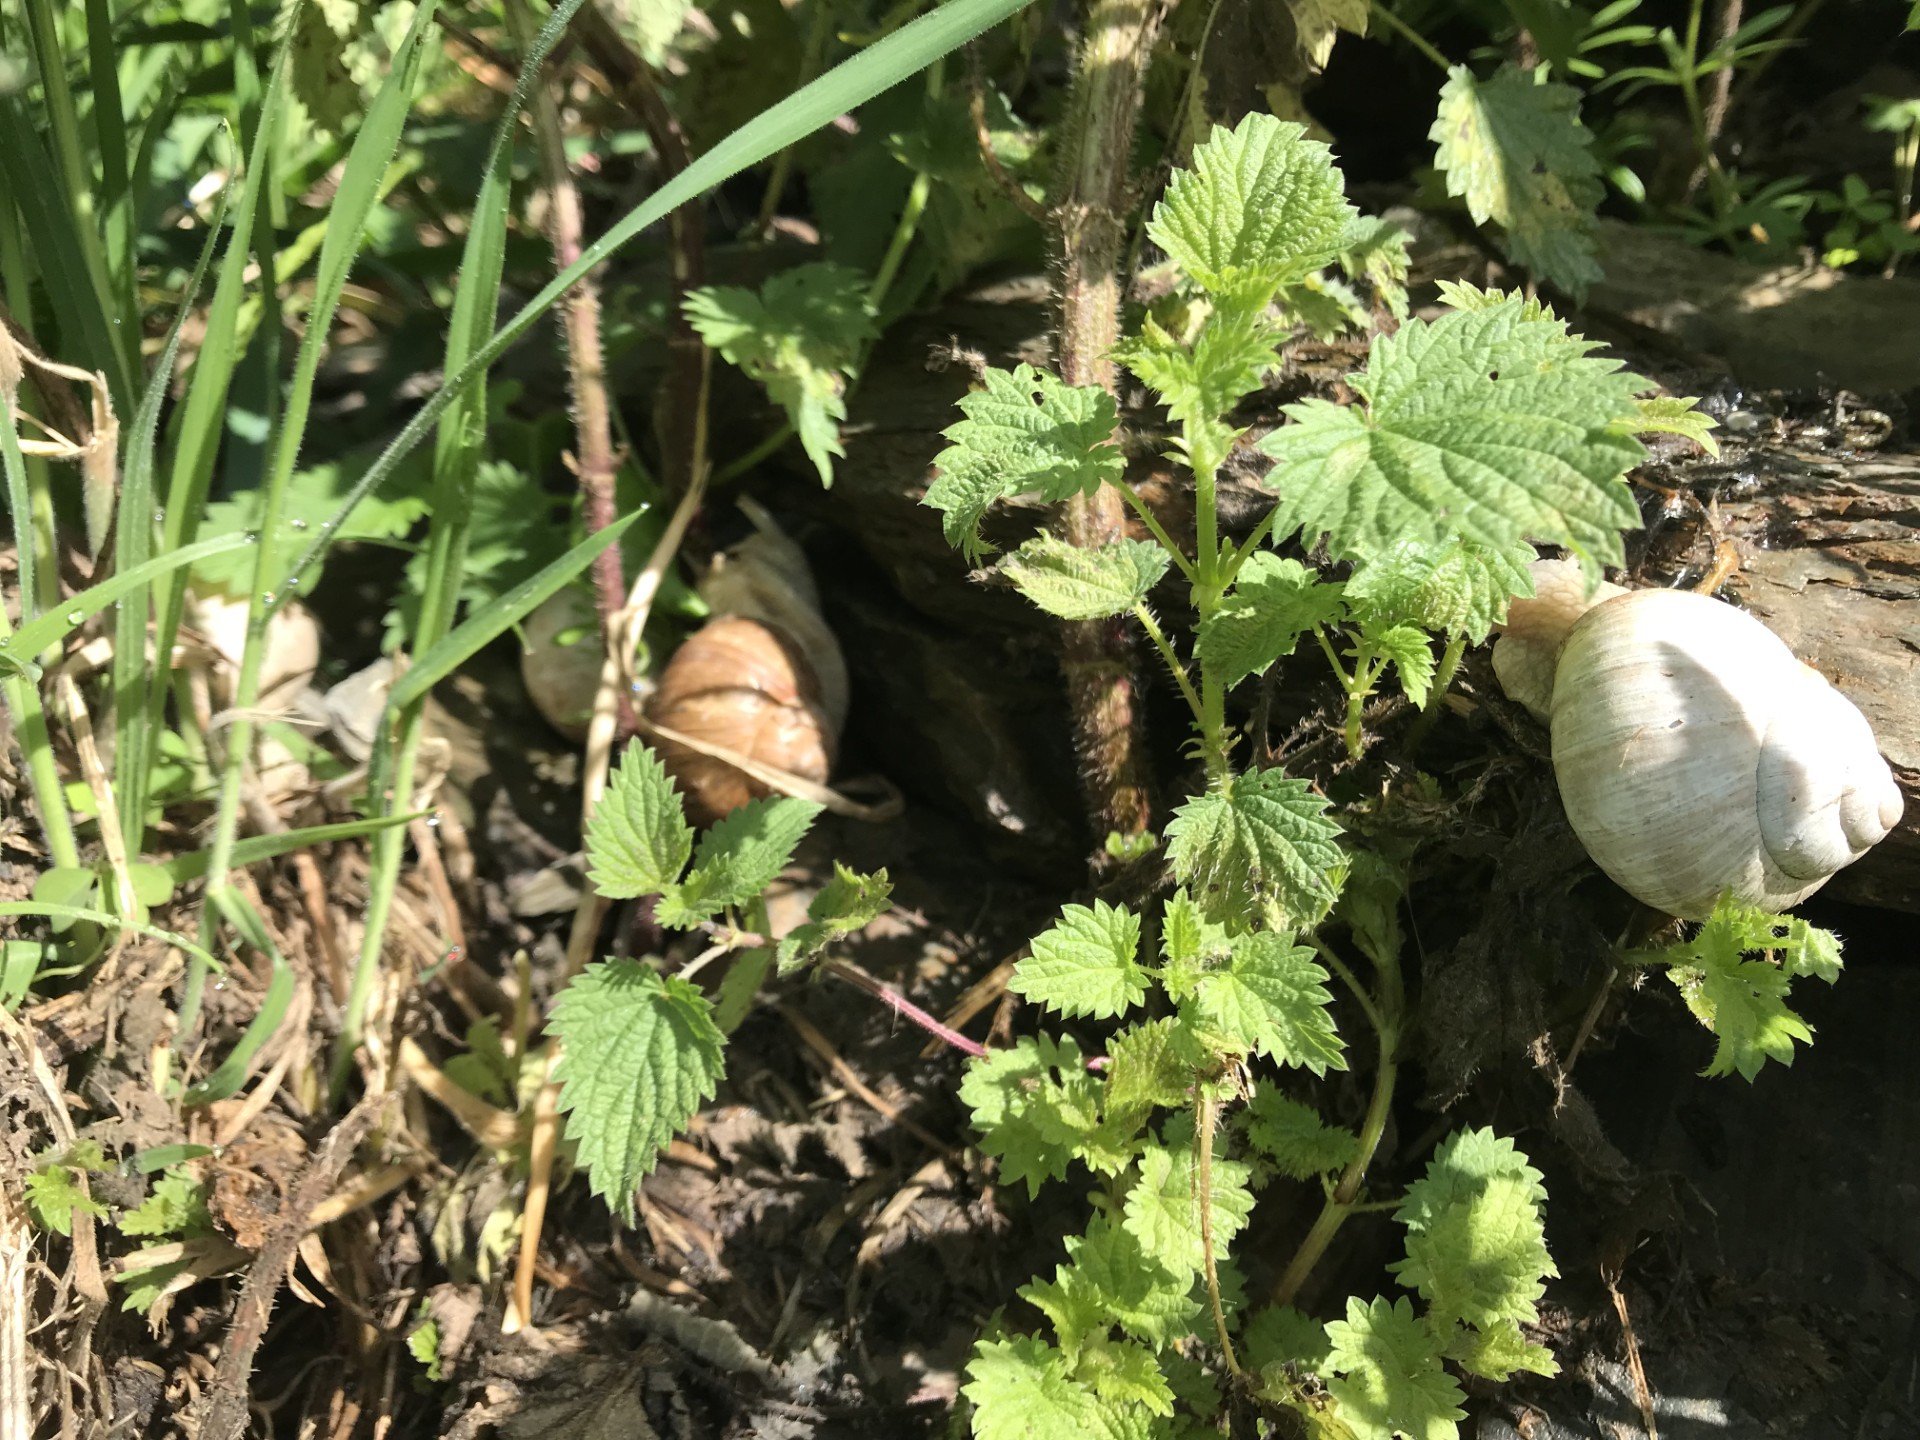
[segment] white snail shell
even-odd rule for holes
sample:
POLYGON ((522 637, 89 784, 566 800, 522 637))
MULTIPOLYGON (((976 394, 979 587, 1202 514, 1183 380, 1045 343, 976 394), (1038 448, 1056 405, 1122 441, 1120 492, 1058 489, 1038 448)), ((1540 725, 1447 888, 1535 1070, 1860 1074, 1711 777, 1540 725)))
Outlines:
POLYGON ((1691 592, 1602 587, 1588 598, 1577 564, 1544 560, 1532 566, 1537 598, 1516 601, 1492 659, 1506 693, 1549 722, 1555 775, 1570 824, 1597 865, 1622 888, 1650 906, 1683 918, 1704 918, 1723 891, 1773 912, 1798 904, 1887 835, 1903 816, 1904 799, 1862 713, 1755 618, 1731 606, 1691 592))

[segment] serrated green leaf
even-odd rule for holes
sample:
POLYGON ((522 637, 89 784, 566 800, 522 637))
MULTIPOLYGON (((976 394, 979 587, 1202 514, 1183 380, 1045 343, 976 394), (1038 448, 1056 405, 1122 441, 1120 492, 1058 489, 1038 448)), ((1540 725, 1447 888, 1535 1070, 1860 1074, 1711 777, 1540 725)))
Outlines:
POLYGON ((777 948, 778 973, 784 977, 834 941, 862 930, 887 909, 891 902, 891 883, 885 868, 871 875, 860 874, 835 861, 835 876, 809 904, 809 921, 798 926, 781 940, 777 948))
POLYGON ((1027 599, 1048 613, 1067 620, 1091 620, 1129 613, 1145 599, 1169 566, 1171 555, 1155 542, 1123 539, 1096 549, 1082 549, 1049 534, 1033 537, 1005 559, 1000 567, 1027 599))
POLYGON ((558 1105, 568 1116, 566 1135, 577 1143, 580 1163, 587 1169, 592 1189, 631 1221, 634 1193, 661 1153, 704 1101, 713 1098, 724 1071, 724 1037, 713 1021, 711 1004, 697 987, 676 977, 662 977, 641 962, 615 960, 591 964, 555 1000, 548 1028, 565 1046, 553 1075, 563 1083, 558 1105))
POLYGON ((661 893, 678 880, 693 851, 693 831, 685 819, 681 799, 655 751, 636 743, 626 749, 586 827, 585 847, 588 875, 600 893, 611 898, 628 898, 661 893))
POLYGON ((1025 1182, 1031 1198, 1047 1180, 1064 1178, 1079 1147, 1093 1143, 1099 1129, 1100 1083, 1088 1073, 1079 1047, 1069 1036, 1058 1039, 1024 1037, 1013 1047, 993 1051, 970 1062, 959 1093, 972 1112, 973 1125, 982 1134, 981 1150, 999 1159, 1001 1184, 1025 1182))
POLYGON ((1033 1281, 1019 1293, 1048 1316, 1064 1350, 1074 1356, 1089 1337, 1107 1337, 1114 1325, 1159 1350, 1186 1333, 1201 1307, 1193 1297, 1191 1276, 1175 1274, 1146 1256, 1136 1239, 1118 1224, 1096 1214, 1083 1237, 1068 1237, 1066 1244, 1071 1263, 1057 1267, 1053 1281, 1033 1281))
POLYGON ((1266 314, 1266 306, 1229 299, 1217 306, 1190 345, 1183 345, 1148 316, 1138 336, 1116 348, 1114 358, 1160 395, 1173 419, 1185 425, 1211 421, 1227 414, 1246 396, 1260 389, 1266 372, 1278 362, 1276 348, 1285 335, 1266 314))
POLYGON ((1166 828, 1169 856, 1177 881, 1191 886, 1196 903, 1207 919, 1229 924, 1249 922, 1263 903, 1273 903, 1294 918, 1322 912, 1333 899, 1332 874, 1341 863, 1338 825, 1326 816, 1327 800, 1312 793, 1308 783, 1270 769, 1243 772, 1232 777, 1224 791, 1210 791, 1183 804, 1166 828))
POLYGON ((750 802, 727 815, 702 835, 694 852, 692 867, 681 884, 664 887, 655 914, 659 923, 670 928, 691 928, 727 909, 742 906, 759 897, 789 863, 797 845, 823 807, 816 803, 791 797, 764 797, 750 802))
POLYGON ((1539 1209, 1524 1178, 1497 1175, 1444 1206, 1425 1223, 1409 1230, 1406 1259, 1389 1267, 1396 1278, 1427 1300, 1430 1314, 1484 1328, 1505 1321, 1530 1324, 1538 1319, 1537 1303, 1544 1290, 1544 1278, 1558 1273, 1547 1251, 1539 1209))
POLYGON ((170 1169, 155 1179, 146 1200, 120 1219, 117 1227, 122 1234, 130 1236, 186 1235, 211 1229, 211 1217, 207 1207, 205 1185, 183 1171, 170 1169))
POLYGON ((1163 1417, 1173 1414, 1174 1396, 1153 1353, 1132 1342, 1095 1338, 1080 1351, 1074 1366, 1075 1377, 1090 1386, 1101 1401, 1125 1411, 1136 1408, 1163 1417))
POLYGON ((814 262, 773 275, 756 294, 737 287, 708 287, 689 294, 684 312, 705 343, 766 387, 770 396, 784 408, 824 486, 832 485, 832 457, 844 455, 837 424, 846 418, 843 395, 847 370, 857 362, 863 345, 878 335, 868 297, 869 280, 858 272, 827 262, 814 262))
POLYGON ((1263 1055, 1283 1065, 1302 1066, 1317 1075, 1347 1067, 1330 1011, 1331 995, 1326 987, 1327 975, 1309 948, 1294 945, 1284 936, 1266 931, 1235 937, 1230 965, 1203 974, 1182 1013, 1215 1051, 1263 1055))
POLYGON ((1507 1382, 1516 1371, 1523 1370, 1549 1377, 1559 1374, 1559 1366, 1551 1350, 1526 1339, 1516 1322, 1507 1319, 1482 1330, 1456 1328, 1447 1349, 1447 1357, 1469 1372, 1500 1382, 1507 1382))
POLYGON ((935 457, 936 476, 921 502, 943 513, 943 529, 948 542, 976 560, 990 551, 977 528, 990 506, 1002 499, 1033 491, 1050 504, 1093 491, 1101 484, 1119 481, 1124 458, 1112 442, 1118 418, 1114 398, 1098 386, 1069 387, 1053 375, 1023 363, 1011 371, 990 368, 981 374, 982 387, 958 402, 964 418, 943 432, 950 445, 935 457))
POLYGON ((1229 954, 1231 943, 1226 927, 1206 918, 1183 886, 1177 889, 1164 903, 1161 933, 1161 951, 1164 964, 1161 980, 1170 997, 1178 1002, 1190 995, 1200 975, 1229 954))
POLYGON ((1469 1201, 1493 1179, 1510 1179, 1520 1182, 1536 1206, 1547 1198, 1543 1178, 1508 1137, 1498 1136, 1490 1127, 1456 1132, 1440 1145, 1429 1163, 1423 1178, 1410 1187, 1393 1219, 1415 1231, 1425 1229, 1448 1207, 1469 1201))
POLYGON ((1334 620, 1341 612, 1342 586, 1321 582, 1318 573, 1298 561, 1262 551, 1247 559, 1224 603, 1200 624, 1195 650, 1202 663, 1228 687, 1264 671, 1282 657, 1292 653, 1300 636, 1334 620))
POLYGON ((1794 1042, 1811 1043, 1813 1030, 1785 1003, 1792 977, 1815 976, 1833 984, 1842 968, 1839 938, 1794 916, 1774 914, 1723 894, 1709 917, 1694 935, 1658 951, 1635 953, 1636 963, 1665 965, 1693 1014, 1719 1038, 1715 1054, 1704 1074, 1714 1076, 1738 1072, 1750 1082, 1768 1058, 1791 1065, 1794 1042))
POLYGON ((1298 47, 1314 71, 1325 69, 1338 32, 1343 30, 1361 36, 1367 33, 1370 8, 1367 0, 1285 0, 1292 15, 1298 47))
POLYGON ((1342 235, 1338 264, 1352 280, 1364 280, 1372 287, 1377 303, 1383 304, 1396 320, 1405 321, 1409 312, 1405 285, 1410 269, 1409 234, 1395 223, 1380 217, 1356 215, 1342 235))
POLYGON ((1435 661, 1428 633, 1414 625, 1393 625, 1381 630, 1366 633, 1364 639, 1378 655, 1390 661, 1409 700, 1417 707, 1424 708, 1435 670, 1435 661))
POLYGON ((58 1162, 50 1162, 41 1165, 27 1175, 24 1182, 24 1197, 29 1217, 41 1228, 65 1236, 71 1236, 73 1215, 77 1212, 103 1218, 107 1213, 105 1206, 88 1195, 79 1180, 80 1167, 58 1162))
POLYGON ((1287 1097, 1265 1083, 1251 1096, 1245 1114, 1248 1139, 1281 1173, 1302 1181, 1343 1169, 1358 1154, 1358 1138, 1350 1129, 1327 1125, 1313 1107, 1287 1097))
POLYGON ((1326 145, 1307 139, 1303 126, 1254 112, 1230 130, 1220 126, 1195 150, 1190 168, 1176 172, 1149 222, 1148 235, 1202 289, 1263 303, 1283 285, 1294 283, 1324 266, 1336 253, 1353 211, 1344 200, 1343 183, 1326 145))
POLYGON ((1698 398, 1660 395, 1642 398, 1630 427, 1634 433, 1671 433, 1693 440, 1710 456, 1718 458, 1720 452, 1718 443, 1711 433, 1717 426, 1715 419, 1697 410, 1698 398))
POLYGON ((1641 522, 1622 475, 1644 457, 1644 448, 1617 426, 1635 411, 1646 381, 1591 353, 1594 343, 1568 336, 1565 325, 1543 307, 1506 297, 1426 321, 1415 320, 1374 343, 1364 372, 1347 378, 1362 402, 1348 407, 1317 399, 1285 407, 1293 422, 1270 433, 1260 446, 1278 462, 1263 483, 1280 491, 1276 535, 1324 536, 1334 558, 1371 558, 1408 539, 1439 546, 1456 539, 1508 553, 1530 536, 1591 554, 1598 563, 1619 564, 1624 556, 1619 532, 1641 522))
POLYGON ((1155 1107, 1180 1107, 1187 1102, 1194 1075, 1180 1059, 1171 1034, 1176 1021, 1169 1017, 1134 1024, 1115 1036, 1110 1046, 1106 1076, 1105 1110, 1117 1124, 1124 1119, 1131 1129, 1142 1123, 1155 1107))
POLYGON ((1602 197, 1601 167, 1592 150, 1592 136, 1579 119, 1580 93, 1569 86, 1545 80, 1542 73, 1506 64, 1489 80, 1479 80, 1466 66, 1454 66, 1440 96, 1438 115, 1428 137, 1437 143, 1436 166, 1446 175, 1448 194, 1464 197, 1476 224, 1497 223, 1503 228, 1508 257, 1577 297, 1603 276, 1595 257, 1595 208, 1602 197))
POLYGON ((1047 1006, 1067 1018, 1113 1018, 1145 999, 1147 975, 1137 961, 1141 929, 1139 917, 1126 909, 1097 900, 1092 907, 1065 905, 1060 921, 1033 939, 1029 956, 1019 962, 1007 987, 1033 1002, 1047 1006))
MULTIPOLYGON (((1125 1199, 1123 1227, 1138 1243, 1143 1254, 1170 1272, 1190 1277, 1201 1273, 1205 1260, 1199 1211, 1196 1157, 1189 1146, 1175 1150, 1153 1143, 1142 1154, 1138 1177, 1125 1199)), ((1243 1163, 1215 1157, 1211 1165, 1211 1229, 1217 1259, 1224 1257, 1233 1236, 1244 1226, 1254 1201, 1247 1184, 1250 1169, 1243 1163)))
POLYGON ((1070 1379, 1065 1355, 1034 1336, 979 1340, 967 1367, 968 1382, 961 1389, 973 1406, 972 1431, 977 1440, 1041 1440, 1102 1432, 1101 1408, 1092 1392, 1070 1379))
POLYGON ((1496 551, 1458 539, 1437 545, 1415 540, 1401 541, 1358 565, 1344 588, 1346 601, 1363 622, 1389 625, 1408 622, 1429 632, 1463 636, 1475 644, 1484 642, 1493 625, 1504 622, 1511 598, 1533 594, 1528 566, 1536 557, 1533 547, 1525 542, 1496 551))
POLYGON ((1324 1325, 1290 1306, 1270 1306, 1254 1312, 1247 1322, 1239 1342, 1244 1367, 1271 1380, 1267 1373, 1291 1366, 1313 1374, 1321 1368, 1330 1352, 1330 1345, 1324 1325))
POLYGON ((1326 1331, 1331 1347, 1325 1367, 1332 1377, 1327 1384, 1340 1418, 1359 1440, 1458 1440, 1464 1392, 1445 1370, 1430 1331, 1404 1297, 1393 1303, 1378 1297, 1369 1304, 1350 1296, 1345 1320, 1327 1323, 1326 1331))

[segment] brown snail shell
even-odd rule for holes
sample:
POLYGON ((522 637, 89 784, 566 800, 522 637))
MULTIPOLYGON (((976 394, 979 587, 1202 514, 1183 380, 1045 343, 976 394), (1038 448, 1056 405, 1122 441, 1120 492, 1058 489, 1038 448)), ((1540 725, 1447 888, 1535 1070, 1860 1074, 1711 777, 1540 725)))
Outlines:
MULTIPOLYGON (((819 784, 829 779, 837 747, 837 729, 808 656, 797 640, 761 621, 738 615, 713 619, 680 647, 663 673, 649 707, 649 717, 659 725, 819 784)), ((769 787, 725 762, 659 736, 653 744, 685 797, 688 816, 698 824, 711 824, 748 801, 770 793, 769 787)))

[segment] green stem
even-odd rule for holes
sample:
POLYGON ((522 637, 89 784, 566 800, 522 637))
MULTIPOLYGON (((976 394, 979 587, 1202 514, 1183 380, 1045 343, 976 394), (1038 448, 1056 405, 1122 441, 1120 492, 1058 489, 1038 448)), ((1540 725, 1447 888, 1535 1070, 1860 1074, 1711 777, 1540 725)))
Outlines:
POLYGON ((1218 1104, 1206 1083, 1202 1081, 1196 1106, 1195 1127, 1197 1186, 1196 1200, 1201 1231, 1205 1278, 1216 1332, 1228 1370, 1236 1377, 1242 1374, 1226 1322, 1219 1284, 1212 1224, 1212 1163, 1218 1104))
POLYGON ((1404 1009, 1404 990, 1397 962, 1377 966, 1380 988, 1375 1004, 1367 1010, 1378 1037, 1379 1062, 1367 1112, 1360 1131, 1358 1149, 1324 1204, 1323 1209, 1275 1285, 1269 1302, 1278 1306, 1291 1303, 1345 1221, 1361 1208, 1358 1199, 1368 1170, 1382 1142, 1390 1115, 1397 1075, 1397 1054, 1404 1009))
POLYGON ((753 470, 776 454, 795 434, 792 423, 783 423, 751 449, 715 472, 710 485, 716 488, 753 470))
POLYGON ((1174 564, 1191 584, 1196 580, 1196 569, 1174 542, 1145 501, 1128 485, 1123 482, 1115 487, 1129 505, 1134 509, 1150 532, 1171 557, 1174 564))
POLYGON ((1371 17, 1383 21, 1388 28, 1400 36, 1445 73, 1451 70, 1451 64, 1443 54, 1390 9, 1382 0, 1372 0, 1369 12, 1371 17))
POLYGON ((927 171, 916 172, 903 211, 869 292, 869 303, 877 310, 893 283, 913 240, 931 193, 931 176, 927 171))
MULTIPOLYGON (((799 68, 791 88, 797 90, 811 82, 818 74, 832 26, 833 5, 827 0, 814 0, 814 8, 799 68)), ((764 192, 755 230, 761 237, 768 234, 793 164, 794 147, 790 144, 775 157, 764 192)))
POLYGON ((1163 658, 1169 670, 1193 712, 1198 723, 1204 720, 1204 709, 1201 695, 1196 692, 1189 675, 1167 637, 1145 604, 1141 602, 1134 607, 1134 614, 1163 658))

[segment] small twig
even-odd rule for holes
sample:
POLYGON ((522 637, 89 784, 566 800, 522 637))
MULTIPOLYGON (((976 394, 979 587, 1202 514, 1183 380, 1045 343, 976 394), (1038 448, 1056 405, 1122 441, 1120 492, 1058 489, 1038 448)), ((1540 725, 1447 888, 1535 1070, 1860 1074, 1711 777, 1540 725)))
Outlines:
POLYGON ((1629 1375, 1633 1386, 1636 1405, 1640 1412, 1648 1440, 1659 1440, 1653 1396, 1646 1375, 1635 1331, 1631 1323, 1625 1298, 1619 1286, 1621 1271, 1619 1264, 1610 1259, 1602 1263, 1600 1274, 1614 1307, 1624 1337, 1629 1375))
MULTIPOLYGON (((531 1324, 533 1287, 538 1261, 538 1246, 551 1189, 552 1168, 559 1137, 559 1085, 549 1080, 541 1085, 535 1097, 532 1118, 528 1185, 522 1213, 522 1232, 510 1304, 502 1320, 502 1332, 509 1335, 531 1324)), ((557 1047, 549 1051, 548 1075, 558 1054, 557 1047)))
POLYGON ((355 1106, 328 1135, 295 1185, 288 1210, 263 1245, 248 1272, 211 1383, 200 1406, 194 1432, 203 1440, 240 1440, 249 1421, 249 1377, 276 1298, 308 1226, 309 1215, 333 1189, 342 1170, 373 1125, 385 1097, 371 1095, 355 1106))
MULTIPOLYGON (((1714 155, 1729 112, 1736 69, 1730 62, 1714 72, 1709 81, 1709 91, 1704 111, 1704 130, 1709 156, 1714 155)), ((1722 0, 1718 10, 1714 50, 1729 44, 1740 27, 1743 17, 1744 0, 1722 0)), ((1703 156, 1703 163, 1689 181, 1690 196, 1706 178, 1708 160, 1703 156)))
POLYGON ((865 1083, 827 1038, 803 1016, 783 1005, 779 1011, 806 1045, 826 1063, 835 1077, 867 1105, 920 1140, 942 1156, 953 1156, 959 1148, 944 1141, 909 1118, 865 1083))

